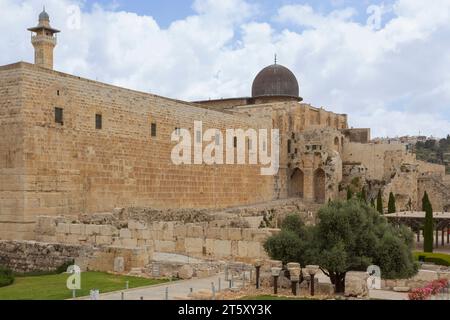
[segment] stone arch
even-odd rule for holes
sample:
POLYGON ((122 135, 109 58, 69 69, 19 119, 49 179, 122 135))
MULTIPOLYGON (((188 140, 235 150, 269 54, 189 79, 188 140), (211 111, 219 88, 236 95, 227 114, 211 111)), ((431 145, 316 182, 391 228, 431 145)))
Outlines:
POLYGON ((315 202, 320 203, 325 203, 326 197, 326 175, 324 170, 320 168, 314 172, 314 178, 313 182, 314 186, 314 198, 315 202))
POLYGON ((302 170, 298 168, 296 168, 290 177, 289 186, 289 197, 295 198, 293 197, 303 198, 304 196, 304 174, 302 170))

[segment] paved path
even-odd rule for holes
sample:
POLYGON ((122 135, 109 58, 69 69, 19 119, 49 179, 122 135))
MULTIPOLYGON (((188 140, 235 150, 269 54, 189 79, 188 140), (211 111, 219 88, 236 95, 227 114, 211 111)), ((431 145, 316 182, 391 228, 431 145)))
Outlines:
MULTIPOLYGON (((124 300, 140 300, 142 296, 144 300, 166 300, 166 288, 168 288, 169 300, 173 300, 183 298, 187 298, 191 288, 195 291, 204 290, 211 290, 213 281, 217 290, 219 287, 219 275, 201 279, 193 279, 185 281, 178 281, 170 283, 165 283, 157 286, 145 287, 103 294, 100 295, 100 300, 122 300, 122 292, 124 292, 124 300)), ((224 288, 228 287, 229 283, 225 281, 224 275, 220 275, 221 283, 221 287, 224 288)), ((80 300, 88 300, 91 298, 87 297, 88 298, 80 298, 80 300)))
POLYGON ((377 290, 371 290, 370 293, 370 297, 371 299, 388 300, 408 300, 408 294, 406 293, 400 293, 391 291, 377 290))

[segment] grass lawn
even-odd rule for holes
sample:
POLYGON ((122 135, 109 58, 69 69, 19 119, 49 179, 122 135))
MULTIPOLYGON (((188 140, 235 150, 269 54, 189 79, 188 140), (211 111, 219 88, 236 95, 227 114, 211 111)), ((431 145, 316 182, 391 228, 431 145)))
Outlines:
MULTIPOLYGON (((72 298, 72 292, 67 289, 66 285, 66 281, 69 275, 64 273, 57 275, 36 276, 26 277, 17 277, 12 285, 6 287, 0 288, 0 300, 62 300, 72 298)), ((77 290, 77 297, 86 296, 90 295, 90 290, 97 289, 102 293, 117 291, 125 288, 127 280, 129 282, 129 289, 134 288, 159 284, 169 280, 156 280, 125 276, 118 276, 105 273, 95 272, 86 272, 81 274, 81 290, 77 290)))

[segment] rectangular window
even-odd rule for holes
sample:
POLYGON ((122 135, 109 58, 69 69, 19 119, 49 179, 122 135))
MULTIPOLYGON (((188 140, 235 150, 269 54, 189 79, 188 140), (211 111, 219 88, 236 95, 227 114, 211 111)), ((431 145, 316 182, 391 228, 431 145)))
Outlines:
POLYGON ((157 135, 157 127, 156 123, 152 123, 151 126, 151 135, 152 137, 156 137, 157 135))
POLYGON ((288 140, 288 154, 292 153, 291 152, 291 144, 292 144, 291 140, 288 140))
POLYGON ((61 108, 56 107, 55 110, 55 122, 60 124, 63 125, 63 109, 61 108))
POLYGON ((237 137, 234 137, 234 148, 237 148, 238 141, 237 137))
POLYGON ((102 115, 100 114, 96 114, 95 119, 96 129, 101 130, 102 128, 102 115))

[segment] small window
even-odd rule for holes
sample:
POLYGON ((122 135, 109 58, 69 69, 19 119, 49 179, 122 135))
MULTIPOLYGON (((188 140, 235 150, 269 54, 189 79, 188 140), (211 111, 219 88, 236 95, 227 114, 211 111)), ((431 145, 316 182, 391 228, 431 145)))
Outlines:
POLYGON ((292 153, 291 152, 292 146, 292 144, 291 140, 288 140, 288 154, 292 153))
POLYGON ((250 138, 248 141, 248 150, 251 151, 252 151, 252 141, 250 138))
POLYGON ((96 129, 101 130, 102 128, 102 115, 100 114, 96 114, 95 119, 96 129))
POLYGON ((157 135, 157 127, 156 123, 152 123, 151 126, 151 135, 152 137, 156 137, 157 135))
POLYGON ((55 122, 60 124, 63 125, 63 109, 61 108, 56 107, 55 110, 55 122))
POLYGON ((60 92, 61 91, 57 90, 57 96, 60 96, 60 92))
POLYGON ((237 137, 234 137, 234 148, 237 148, 238 141, 237 137))

